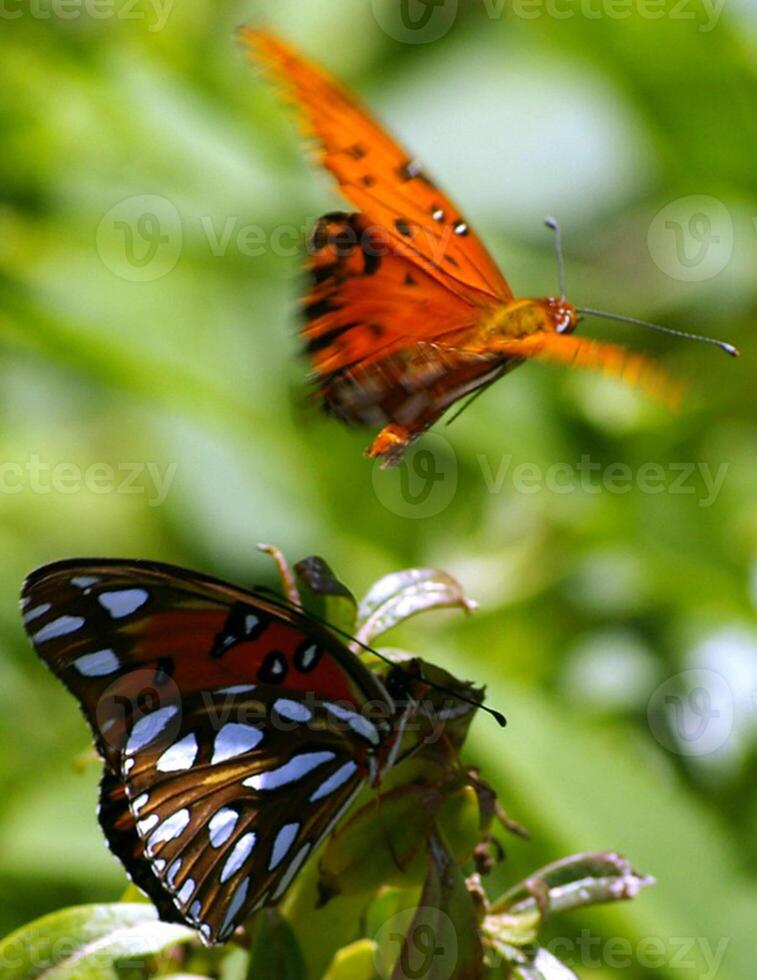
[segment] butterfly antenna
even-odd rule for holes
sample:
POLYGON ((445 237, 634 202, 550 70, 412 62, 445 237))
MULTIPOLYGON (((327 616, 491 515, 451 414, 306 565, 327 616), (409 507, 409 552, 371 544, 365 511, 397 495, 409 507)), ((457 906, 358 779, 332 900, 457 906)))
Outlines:
MULTIPOLYGON (((254 587, 256 592, 264 594, 269 601, 280 608, 286 610, 293 609, 362 648, 363 650, 372 654, 390 666, 396 666, 395 662, 388 657, 343 629, 304 608, 301 604, 284 600, 272 588, 262 585, 254 587)), ((500 712, 471 698, 454 691, 427 678, 423 677, 424 682, 433 688, 492 716, 501 727, 506 727, 507 723, 506 717, 500 712)))
POLYGON ((712 345, 717 347, 734 357, 738 357, 740 353, 736 347, 718 339, 699 335, 677 330, 633 317, 587 308, 576 307, 577 312, 583 315, 596 317, 630 324, 677 337, 681 339, 689 340, 712 345))
POLYGON ((559 279, 560 299, 565 300, 567 295, 565 269, 562 245, 562 238, 560 226, 556 219, 549 217, 545 219, 545 225, 555 232, 555 245, 558 265, 559 279))

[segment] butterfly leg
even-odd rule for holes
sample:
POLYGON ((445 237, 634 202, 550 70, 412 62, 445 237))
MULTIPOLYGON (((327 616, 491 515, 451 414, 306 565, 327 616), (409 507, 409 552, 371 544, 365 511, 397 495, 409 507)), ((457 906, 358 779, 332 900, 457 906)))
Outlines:
POLYGON ((382 429, 367 451, 367 455, 371 458, 383 458, 385 467, 397 464, 408 447, 422 432, 423 428, 415 428, 397 423, 391 423, 382 429))

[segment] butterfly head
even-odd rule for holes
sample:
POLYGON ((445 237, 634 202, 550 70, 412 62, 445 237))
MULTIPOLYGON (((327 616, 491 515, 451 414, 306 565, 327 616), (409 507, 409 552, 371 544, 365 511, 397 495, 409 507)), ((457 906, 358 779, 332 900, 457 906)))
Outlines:
POLYGON ((393 665, 385 676, 384 683, 398 710, 403 711, 410 706, 414 707, 417 714, 433 721, 444 721, 470 716, 484 700, 484 690, 456 678, 444 669, 418 658, 410 658, 393 665))
POLYGON ((549 297, 542 301, 546 317, 547 326, 557 333, 562 334, 570 334, 575 330, 580 320, 579 314, 575 306, 562 297, 549 297))

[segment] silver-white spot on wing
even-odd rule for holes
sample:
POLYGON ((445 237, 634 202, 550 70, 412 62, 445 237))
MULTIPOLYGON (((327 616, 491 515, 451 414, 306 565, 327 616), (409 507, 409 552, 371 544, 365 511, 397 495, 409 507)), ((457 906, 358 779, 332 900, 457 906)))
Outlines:
POLYGON ((106 609, 113 618, 122 618, 133 613, 147 602, 149 594, 145 589, 131 588, 100 593, 97 598, 101 606, 106 609))
POLYGON ((284 893, 289 886, 310 852, 311 848, 310 844, 306 842, 300 849, 294 857, 279 882, 272 896, 272 901, 278 900, 284 893))
POLYGON ((62 636, 67 635, 81 628, 85 622, 83 617, 64 615, 54 620, 47 624, 32 637, 33 642, 38 643, 44 642, 62 636))
POLYGON ((212 693, 218 694, 238 694, 251 692, 255 690, 256 686, 253 684, 240 684, 218 689, 212 693))
POLYGON ((175 879, 182 866, 182 859, 178 858, 170 866, 166 875, 166 884, 172 891, 175 887, 175 879))
POLYGON ((274 870, 284 859, 292 847, 301 827, 300 822, 293 822, 284 825, 278 832, 274 841, 270 861, 268 867, 269 871, 274 870))
POLYGON ((240 723, 228 722, 217 733, 214 743, 214 751, 210 764, 217 764, 245 753, 256 747, 261 741, 263 737, 262 731, 252 726, 240 723))
POLYGON ((51 609, 51 603, 44 603, 31 609, 23 615, 22 619, 25 624, 28 624, 51 609))
POLYGON ((220 874, 220 883, 225 884, 234 874, 238 872, 251 853, 256 841, 256 834, 253 832, 248 832, 240 837, 233 847, 227 860, 220 874))
POLYGON ((149 800, 149 793, 142 793, 131 802, 131 809, 134 814, 138 814, 140 810, 149 800))
POLYGON ((193 765, 199 750, 195 733, 190 733, 174 743, 162 753, 156 763, 156 769, 161 772, 175 772, 187 770, 193 765))
POLYGON ((219 939, 224 939, 230 933, 234 926, 236 918, 244 904, 246 900, 250 882, 250 877, 246 877, 239 885, 231 901, 219 933, 219 939))
POLYGON ((362 737, 368 741, 374 746, 379 744, 380 738, 377 728, 369 719, 362 716, 356 712, 341 705, 331 702, 324 702, 323 707, 340 720, 345 722, 354 733, 362 737))
POLYGON ((274 701, 274 707, 277 713, 285 719, 293 722, 308 723, 312 718, 312 713, 308 707, 304 704, 295 700, 284 698, 279 698, 274 701))
POLYGON ((81 589, 86 589, 97 583, 99 579, 92 576, 75 576, 70 580, 72 585, 81 589))
POLYGON ((187 917, 195 924, 199 923, 201 912, 201 904, 199 900, 196 900, 189 909, 187 913, 187 917))
POLYGON ((298 754, 286 763, 272 770, 264 771, 255 774, 242 781, 243 785, 258 790, 272 790, 299 780, 319 766, 334 759, 336 754, 331 751, 321 751, 298 754))
POLYGON ((138 831, 141 836, 144 836, 152 830, 159 822, 159 816, 154 813, 141 820, 137 821, 136 825, 138 831))
POLYGON ((176 897, 181 906, 187 904, 190 900, 195 890, 195 883, 193 879, 189 878, 183 884, 176 897))
POLYGON ((95 677, 106 676, 120 669, 120 662, 114 651, 110 649, 103 649, 98 651, 80 656, 73 661, 73 665, 80 674, 87 677, 95 677))
POLYGON ((168 705, 139 719, 132 728, 125 750, 126 754, 130 755, 143 748, 155 739, 165 728, 173 717, 178 713, 179 709, 178 705, 168 705))
POLYGON ((182 808, 163 821, 152 834, 148 840, 146 845, 148 853, 154 849, 160 843, 167 842, 175 839, 181 835, 190 822, 190 810, 187 808, 182 808))
POLYGON ((229 838, 233 832, 239 817, 238 812, 229 807, 221 807, 208 822, 208 830, 211 845, 215 848, 221 847, 229 838))
POLYGON ((346 762, 333 773, 318 786, 309 797, 309 802, 314 802, 324 798, 335 791, 351 778, 353 774, 357 771, 358 767, 353 760, 346 762))

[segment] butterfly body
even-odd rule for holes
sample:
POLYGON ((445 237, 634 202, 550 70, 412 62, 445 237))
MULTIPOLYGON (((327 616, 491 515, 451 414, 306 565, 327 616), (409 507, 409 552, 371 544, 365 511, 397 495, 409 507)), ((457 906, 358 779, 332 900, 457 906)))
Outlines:
POLYGON ((35 571, 25 583, 22 599, 24 625, 39 655, 79 701, 104 764, 99 818, 109 844, 136 884, 154 901, 163 919, 187 922, 209 944, 223 942, 254 909, 279 901, 308 857, 364 787, 378 785, 383 773, 394 764, 411 714, 430 724, 453 716, 440 704, 417 708, 428 691, 415 661, 393 667, 385 683, 325 627, 272 597, 160 563, 93 559, 60 562, 35 571))
POLYGON ((306 132, 318 140, 320 161, 335 175, 342 193, 359 209, 354 213, 332 212, 317 222, 308 247, 309 290, 303 304, 305 350, 312 363, 314 385, 327 410, 346 423, 383 427, 367 454, 395 463, 408 445, 460 398, 482 389, 530 357, 595 367, 636 381, 650 363, 617 347, 569 336, 579 322, 575 308, 563 298, 516 299, 499 268, 453 202, 443 194, 422 168, 332 76, 275 36, 249 27, 240 36, 298 109, 306 132))

